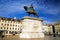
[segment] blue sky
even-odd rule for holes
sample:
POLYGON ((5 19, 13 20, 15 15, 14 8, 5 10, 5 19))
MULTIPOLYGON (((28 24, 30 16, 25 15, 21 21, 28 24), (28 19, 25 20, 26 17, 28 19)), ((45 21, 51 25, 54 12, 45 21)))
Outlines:
POLYGON ((21 19, 22 17, 27 16, 26 12, 23 7, 25 6, 25 5, 29 7, 31 3, 32 5, 33 3, 34 8, 37 12, 39 16, 39 18, 43 19, 45 23, 53 23, 59 20, 60 20, 60 0, 0 0, 0 16, 5 17, 12 18, 16 17, 17 19, 21 19))

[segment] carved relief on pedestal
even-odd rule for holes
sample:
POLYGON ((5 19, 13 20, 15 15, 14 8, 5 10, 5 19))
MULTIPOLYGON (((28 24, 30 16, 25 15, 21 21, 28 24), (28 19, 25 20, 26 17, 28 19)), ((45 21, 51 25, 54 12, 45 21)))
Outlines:
POLYGON ((33 28, 35 30, 39 29, 38 28, 38 25, 34 25, 33 28))

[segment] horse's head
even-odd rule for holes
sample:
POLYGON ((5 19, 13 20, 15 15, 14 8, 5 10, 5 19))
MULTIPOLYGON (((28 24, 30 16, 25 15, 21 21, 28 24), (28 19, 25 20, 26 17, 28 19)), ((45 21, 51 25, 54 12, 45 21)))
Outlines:
POLYGON ((24 8, 27 12, 28 7, 26 6, 24 6, 24 8))

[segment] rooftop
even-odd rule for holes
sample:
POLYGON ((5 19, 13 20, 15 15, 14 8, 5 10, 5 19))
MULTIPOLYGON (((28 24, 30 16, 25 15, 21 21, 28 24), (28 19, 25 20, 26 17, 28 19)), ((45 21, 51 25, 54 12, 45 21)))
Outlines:
POLYGON ((21 21, 19 19, 15 19, 3 17, 0 16, 0 19, 3 20, 14 21, 19 21, 17 22, 21 21))
POLYGON ((60 21, 58 21, 54 23, 56 24, 54 25, 60 25, 60 21))

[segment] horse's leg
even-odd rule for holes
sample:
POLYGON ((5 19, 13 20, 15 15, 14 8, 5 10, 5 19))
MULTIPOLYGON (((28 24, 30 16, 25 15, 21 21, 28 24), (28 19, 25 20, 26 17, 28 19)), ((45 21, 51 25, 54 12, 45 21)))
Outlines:
POLYGON ((35 12, 34 16, 38 18, 39 17, 35 12))
POLYGON ((39 16, 37 14, 36 16, 39 18, 39 16))
POLYGON ((28 16, 30 16, 30 13, 28 13, 28 16))

